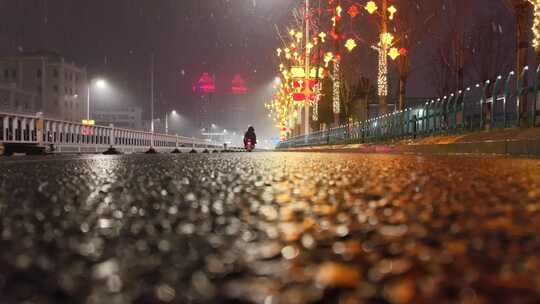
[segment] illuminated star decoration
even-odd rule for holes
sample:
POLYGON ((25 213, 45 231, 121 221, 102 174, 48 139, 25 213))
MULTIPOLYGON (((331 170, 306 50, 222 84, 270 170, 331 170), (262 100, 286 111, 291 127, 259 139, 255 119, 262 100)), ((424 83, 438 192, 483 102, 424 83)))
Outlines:
POLYGON ((389 52, 388 53, 389 57, 393 60, 394 60, 401 55, 400 54, 400 53, 397 48, 391 48, 389 52))
POLYGON ((392 34, 387 32, 388 33, 383 33, 381 36, 381 41, 384 45, 388 46, 392 45, 394 38, 392 34))
POLYGON ((350 53, 355 47, 356 49, 357 45, 354 39, 348 39, 346 42, 345 46, 348 50, 350 53))
POLYGON ((397 10, 392 4, 389 8, 388 6, 388 12, 390 13, 389 18, 391 20, 395 19, 394 18, 395 13, 396 15, 397 10))
POLYGON ((320 35, 318 35, 321 40, 322 43, 323 41, 323 44, 326 40, 326 35, 327 37, 326 33, 322 32, 320 33, 318 34, 320 35))
POLYGON ((365 7, 365 10, 368 11, 369 14, 373 14, 376 10, 377 12, 378 7, 374 1, 371 1, 367 3, 365 7))

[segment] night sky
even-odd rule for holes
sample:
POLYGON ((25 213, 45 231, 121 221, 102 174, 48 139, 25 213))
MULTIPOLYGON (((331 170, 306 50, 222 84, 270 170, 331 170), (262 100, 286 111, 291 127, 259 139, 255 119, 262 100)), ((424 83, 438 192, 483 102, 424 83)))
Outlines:
MULTIPOLYGON (((252 117, 241 117, 247 124, 256 122, 259 129, 270 135, 274 130, 269 120, 265 120, 264 103, 269 96, 268 87, 276 75, 274 51, 279 44, 274 25, 284 26, 289 23, 290 9, 300 2, 291 0, 0 0, 0 55, 11 55, 23 51, 50 50, 58 52, 68 59, 88 68, 91 76, 105 76, 119 92, 112 101, 102 96, 100 103, 125 103, 143 106, 149 118, 149 77, 150 55, 154 51, 156 58, 156 85, 159 97, 156 113, 163 113, 168 110, 176 109, 186 117, 196 117, 198 99, 192 91, 192 86, 202 72, 209 72, 216 75, 219 93, 214 102, 225 111, 231 98, 225 94, 235 73, 239 73, 246 79, 252 93, 243 99, 253 111, 252 117)), ((410 91, 413 96, 432 95, 434 91, 423 79, 429 75, 428 70, 421 69, 411 77, 410 91)), ((479 12, 488 9, 503 10, 502 0, 474 0, 473 9, 479 12)), ((503 11, 505 30, 511 31, 511 14, 503 11)), ((366 75, 374 75, 372 65, 367 65, 366 75)), ((431 43, 425 40, 423 49, 426 53, 431 43)), ((371 54, 374 63, 377 55, 371 54)), ((417 56, 426 56, 421 51, 417 56)))

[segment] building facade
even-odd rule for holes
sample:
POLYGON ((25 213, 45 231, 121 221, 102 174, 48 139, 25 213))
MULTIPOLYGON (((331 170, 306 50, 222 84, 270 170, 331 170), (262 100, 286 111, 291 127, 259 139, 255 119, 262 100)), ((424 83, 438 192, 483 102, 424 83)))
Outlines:
POLYGON ((138 107, 130 106, 119 108, 109 108, 105 109, 97 108, 92 110, 91 116, 96 122, 96 124, 106 126, 112 124, 116 127, 121 128, 127 128, 137 130, 143 130, 142 113, 142 108, 138 107))
MULTIPOLYGON (((49 52, 39 52, 41 53, 21 54, 16 56, 0 58, 0 85, 9 87, 18 92, 23 92, 35 96, 33 112, 42 112, 46 117, 69 121, 81 121, 86 115, 86 106, 87 74, 86 69, 78 67, 74 63, 68 62, 58 54, 49 52)), ((4 109, 0 104, 0 110, 4 109)))
POLYGON ((38 95, 19 89, 15 85, 11 84, 8 85, 4 84, 0 84, 0 111, 5 112, 12 113, 31 114, 35 114, 40 111, 38 103, 38 95))

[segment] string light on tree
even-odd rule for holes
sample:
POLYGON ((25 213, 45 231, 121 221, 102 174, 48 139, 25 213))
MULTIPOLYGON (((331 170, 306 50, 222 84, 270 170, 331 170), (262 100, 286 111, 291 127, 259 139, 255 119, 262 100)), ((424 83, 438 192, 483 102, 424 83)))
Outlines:
POLYGON ((340 90, 341 86, 340 75, 340 60, 335 59, 334 63, 333 88, 333 113, 335 114, 339 114, 340 112, 340 90))
POLYGON ((533 6, 534 10, 534 14, 532 30, 534 34, 533 43, 532 43, 534 48, 537 52, 540 51, 540 0, 524 0, 527 1, 533 6))
MULTIPOLYGON (((316 122, 317 121, 319 120, 318 104, 321 98, 321 94, 317 94, 313 103, 312 116, 312 120, 316 122)), ((315 90, 316 92, 320 92, 320 83, 315 86, 315 90)))
POLYGON ((381 96, 387 96, 388 94, 388 81, 387 77, 388 69, 388 64, 387 59, 386 52, 381 49, 382 48, 377 48, 378 52, 378 95, 381 96))
POLYGON ((370 1, 366 4, 365 9, 368 13, 372 15, 376 13, 381 19, 381 33, 380 33, 378 45, 373 47, 378 51, 378 92, 380 109, 379 107, 380 114, 387 112, 387 103, 386 99, 388 92, 388 57, 395 59, 400 55, 399 50, 392 47, 394 43, 394 37, 388 30, 388 20, 394 20, 397 12, 398 11, 396 7, 392 5, 388 6, 388 0, 380 0, 382 7, 378 7, 376 1, 370 1))
POLYGON ((394 36, 390 33, 386 32, 381 34, 381 44, 388 46, 392 45, 394 40, 394 36))
POLYGON ((325 53, 323 61, 324 61, 325 65, 325 67, 328 67, 330 61, 331 62, 333 58, 333 54, 332 52, 328 52, 326 53, 325 53))

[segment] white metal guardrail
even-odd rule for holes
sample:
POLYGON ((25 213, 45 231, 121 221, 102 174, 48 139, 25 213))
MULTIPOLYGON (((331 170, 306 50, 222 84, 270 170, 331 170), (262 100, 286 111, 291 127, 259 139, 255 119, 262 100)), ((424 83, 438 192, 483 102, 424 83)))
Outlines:
MULTIPOLYGON (((45 118, 37 115, 29 115, 0 112, 0 144, 34 144, 53 148, 54 152, 59 153, 100 153, 112 147, 122 152, 145 152, 151 147, 160 152, 170 152, 176 149, 187 151, 194 149, 198 151, 206 150, 224 150, 224 146, 201 139, 139 131, 119 128, 112 126, 89 126, 78 123, 45 118)), ((239 151, 244 149, 236 147, 227 147, 228 150, 239 151)))

